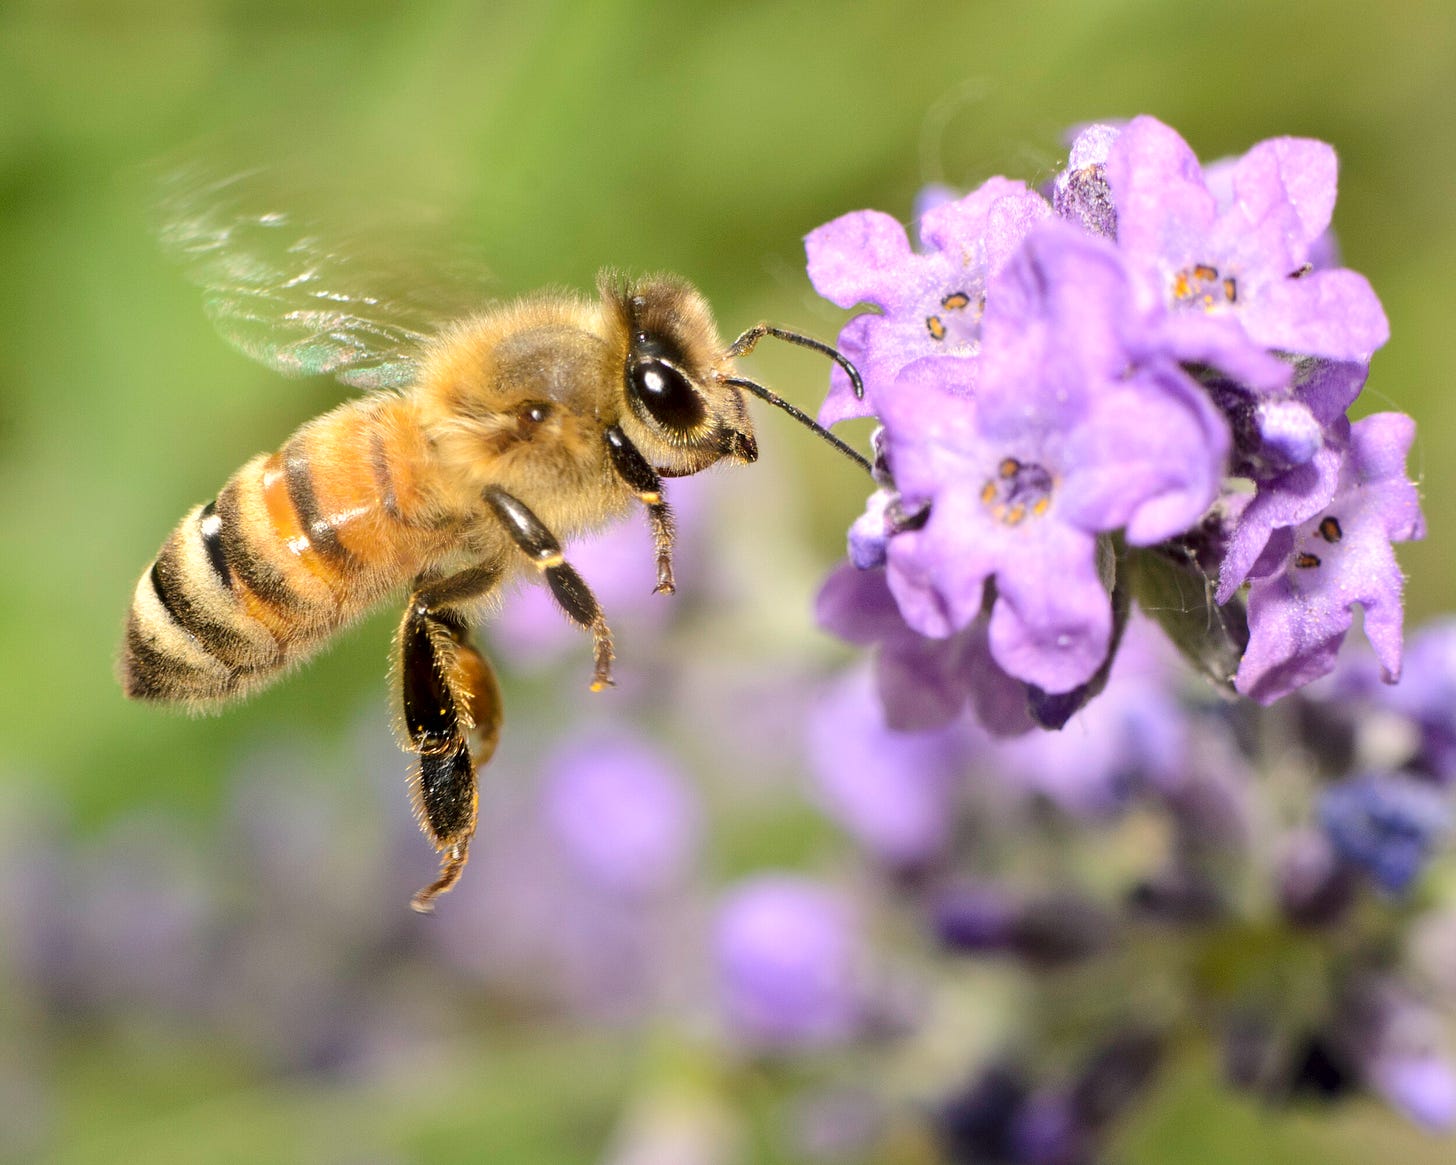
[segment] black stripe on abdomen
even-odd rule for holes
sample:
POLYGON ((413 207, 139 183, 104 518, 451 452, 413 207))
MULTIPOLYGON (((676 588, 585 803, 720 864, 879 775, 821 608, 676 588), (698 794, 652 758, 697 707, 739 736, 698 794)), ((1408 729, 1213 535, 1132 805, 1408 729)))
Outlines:
POLYGON ((219 521, 217 536, 226 569, 258 597, 284 615, 301 613, 308 605, 306 600, 297 594, 282 572, 271 565, 250 545, 238 500, 238 480, 235 476, 225 487, 214 503, 219 521))
POLYGON ((300 525, 307 535, 311 546, 321 557, 336 565, 349 564, 353 557, 339 539, 331 523, 322 517, 313 485, 310 464, 300 435, 295 435, 282 450, 280 455, 284 465, 288 497, 294 508, 300 525))
POLYGON ((220 586, 229 591, 232 587, 232 574, 229 568, 220 535, 221 519, 216 511, 216 500, 206 505, 199 514, 198 526, 203 546, 209 563, 220 586))
MULTIPOLYGON (((204 650, 232 668, 250 665, 257 658, 258 648, 238 632, 210 617, 204 607, 189 595, 190 582, 179 560, 175 538, 187 536, 190 532, 185 526, 163 549, 149 572, 152 587, 164 611, 180 629, 191 635, 204 650)), ((235 606, 239 619, 247 617, 235 606)), ((228 593, 229 600, 235 603, 235 599, 228 593)))
POLYGON ((403 516, 399 507, 383 431, 377 428, 371 434, 370 459, 379 493, 380 504, 386 514, 396 521, 403 521, 403 516))
POLYGON ((137 614, 134 610, 128 618, 120 671, 124 690, 128 698, 150 700, 215 699, 229 694, 237 685, 240 673, 215 674, 157 645, 145 633, 137 614))

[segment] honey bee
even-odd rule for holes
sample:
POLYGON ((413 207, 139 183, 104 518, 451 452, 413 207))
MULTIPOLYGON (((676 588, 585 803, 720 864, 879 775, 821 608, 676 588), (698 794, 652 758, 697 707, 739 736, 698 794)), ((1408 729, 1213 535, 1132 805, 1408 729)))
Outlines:
POLYGON ((656 592, 672 593, 674 524, 662 481, 726 462, 753 463, 758 453, 745 392, 784 409, 868 469, 865 459, 766 388, 738 374, 734 362, 767 336, 812 348, 839 362, 860 392, 858 373, 835 349, 791 331, 759 323, 725 345, 704 296, 679 276, 601 274, 594 298, 546 292, 475 311, 433 327, 422 297, 391 300, 351 288, 359 271, 281 214, 248 214, 226 200, 227 183, 203 192, 214 201, 199 211, 196 191, 164 232, 164 242, 188 264, 225 339, 288 375, 330 373, 349 384, 374 390, 302 425, 276 452, 256 455, 230 476, 214 499, 190 509, 139 578, 128 614, 118 670, 127 697, 207 711, 258 691, 310 656, 336 633, 399 591, 408 595, 393 649, 397 722, 403 747, 415 757, 409 783, 417 819, 440 855, 440 873, 410 904, 423 913, 458 881, 466 864, 477 818, 476 772, 494 753, 502 721, 501 694, 490 663, 469 637, 472 614, 518 571, 539 572, 565 614, 592 637, 594 691, 612 684, 613 638, 596 597, 564 555, 564 542, 643 507, 656 547, 656 592), (281 262, 257 258, 266 248, 283 254, 281 262))

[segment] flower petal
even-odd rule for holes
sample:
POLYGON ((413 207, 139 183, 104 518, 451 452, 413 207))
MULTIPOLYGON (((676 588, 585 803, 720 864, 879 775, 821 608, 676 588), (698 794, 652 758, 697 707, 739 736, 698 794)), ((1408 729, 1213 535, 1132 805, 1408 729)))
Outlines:
POLYGON ((1365 276, 1344 268, 1320 271, 1268 285, 1259 298, 1243 315, 1245 327, 1252 338, 1267 347, 1334 360, 1368 363, 1373 353, 1389 339, 1389 325, 1381 304, 1365 276))
POLYGON ((880 211, 864 210, 846 214, 812 231, 805 239, 809 278, 821 295, 845 309, 867 301, 890 309, 896 273, 912 255, 906 230, 899 221, 880 211))
MULTIPOLYGON (((827 428, 840 422, 874 415, 874 398, 871 384, 866 384, 864 399, 856 397, 848 376, 836 362, 830 369, 830 390, 819 410, 818 422, 827 428)), ((871 327, 882 318, 875 313, 866 313, 850 319, 841 330, 837 344, 840 353, 862 371, 871 327)))
POLYGON ((1112 622, 1110 601, 1095 568, 1095 538, 1066 527, 1049 527, 1040 538, 1022 544, 1014 568, 997 573, 997 601, 993 609, 989 629, 992 655, 1009 674, 1052 693, 1067 691, 1090 678, 1107 656, 1112 622))
POLYGON ((1336 198, 1338 165, 1334 150, 1326 143, 1311 139, 1283 137, 1259 142, 1234 164, 1233 183, 1237 201, 1249 219, 1259 221, 1277 207, 1289 206, 1297 218, 1299 235, 1290 239, 1292 251, 1304 249, 1329 227, 1336 198))

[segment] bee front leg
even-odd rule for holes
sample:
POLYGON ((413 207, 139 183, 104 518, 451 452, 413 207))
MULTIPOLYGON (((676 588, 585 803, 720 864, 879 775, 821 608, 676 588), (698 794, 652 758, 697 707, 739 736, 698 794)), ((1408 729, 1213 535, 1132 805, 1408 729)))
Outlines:
POLYGON ((486 594, 502 574, 499 564, 476 567, 444 579, 417 584, 402 622, 398 643, 403 717, 410 744, 418 759, 412 791, 422 828, 442 856, 439 878, 414 896, 410 905, 422 914, 432 911, 434 898, 452 888, 463 872, 476 826, 477 802, 476 769, 489 761, 498 743, 501 718, 501 696, 490 662, 469 642, 466 620, 450 607, 486 594), (473 756, 468 736, 473 730, 477 748, 473 756))
POLYGON ((569 617, 592 633, 594 652, 594 674, 591 689, 597 691, 612 685, 611 666, 614 655, 612 636, 595 596, 576 570, 565 562, 559 542, 541 520, 521 501, 503 490, 492 487, 485 491, 484 497, 511 538, 537 569, 543 573, 556 600, 569 617))
POLYGON ((654 593, 671 594, 675 592, 671 555, 675 534, 675 527, 671 510, 664 499, 660 477, 618 426, 610 426, 603 432, 612 464, 617 474, 646 507, 653 535, 656 553, 657 583, 654 593))

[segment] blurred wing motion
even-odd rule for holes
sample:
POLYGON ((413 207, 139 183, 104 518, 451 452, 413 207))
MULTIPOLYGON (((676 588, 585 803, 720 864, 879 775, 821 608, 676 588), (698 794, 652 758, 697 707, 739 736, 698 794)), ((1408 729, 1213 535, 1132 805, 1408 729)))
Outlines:
POLYGON ((481 264, 446 253, 437 228, 395 223, 377 232, 320 229, 322 217, 277 209, 279 180, 272 171, 256 170, 220 177, 197 164, 172 170, 163 179, 158 233, 163 247, 205 291, 205 310, 225 339, 246 355, 290 377, 328 375, 359 388, 402 388, 414 382, 423 346, 445 322, 482 307, 486 283, 481 264), (387 235, 392 253, 382 251, 378 240, 387 235))

